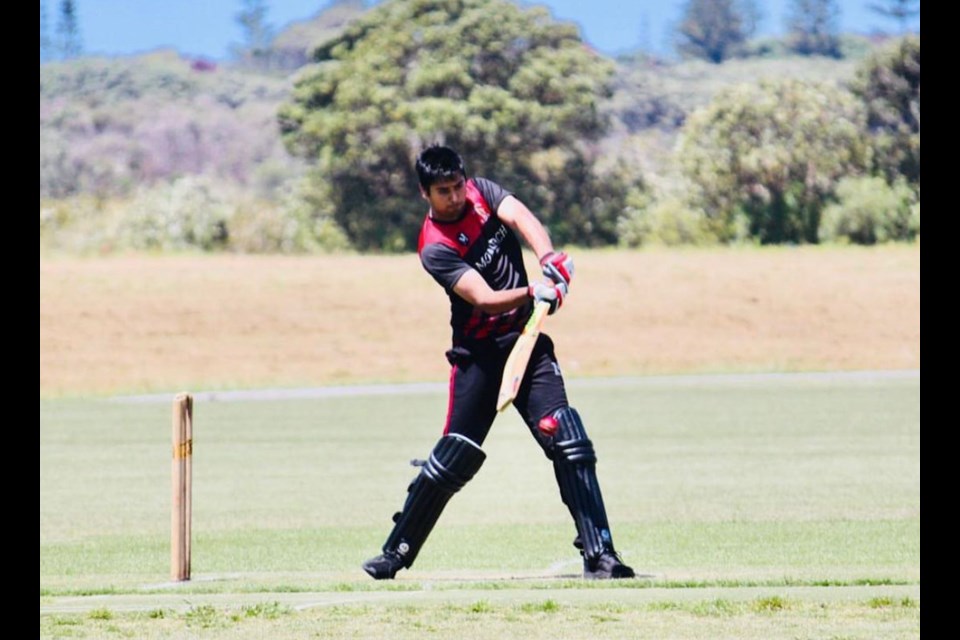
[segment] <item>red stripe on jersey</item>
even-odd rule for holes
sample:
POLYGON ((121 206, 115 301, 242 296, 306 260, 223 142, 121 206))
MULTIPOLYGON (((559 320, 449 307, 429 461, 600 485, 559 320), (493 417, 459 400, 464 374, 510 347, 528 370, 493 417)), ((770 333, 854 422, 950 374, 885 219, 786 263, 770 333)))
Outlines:
POLYGON ((518 325, 517 314, 520 309, 515 309, 495 315, 490 315, 477 311, 472 315, 464 328, 464 333, 472 338, 479 339, 505 334, 517 329, 518 325))
POLYGON ((449 381, 448 396, 448 408, 445 425, 443 431, 444 436, 448 435, 452 418, 454 401, 454 393, 457 370, 457 366, 453 365, 451 368, 449 381))

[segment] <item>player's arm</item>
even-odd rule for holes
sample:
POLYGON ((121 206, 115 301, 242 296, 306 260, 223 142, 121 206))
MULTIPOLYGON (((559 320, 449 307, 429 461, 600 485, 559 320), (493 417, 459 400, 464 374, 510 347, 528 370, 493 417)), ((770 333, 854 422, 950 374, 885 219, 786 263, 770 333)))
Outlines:
POLYGON ((479 272, 464 262, 456 252, 440 244, 433 244, 424 248, 421 254, 421 260, 425 268, 439 284, 452 291, 473 306, 490 315, 506 312, 522 306, 531 298, 543 298, 545 294, 532 291, 530 287, 521 287, 499 291, 492 289, 479 272))
POLYGON ((546 229, 524 203, 514 196, 508 195, 500 204, 497 210, 497 217, 505 224, 521 237, 533 251, 539 260, 553 251, 553 245, 546 229))
POLYGON ((534 252, 541 266, 543 274, 556 284, 569 287, 574 271, 572 259, 564 252, 556 252, 546 229, 526 205, 514 196, 510 195, 503 199, 497 211, 497 215, 505 224, 522 237, 534 252))
POLYGON ((497 291, 491 288, 480 274, 475 269, 469 269, 463 273, 454 286, 453 291, 473 306, 488 314, 496 314, 505 312, 521 306, 527 302, 530 298, 529 288, 525 286, 517 288, 497 291))
POLYGON ((567 290, 566 285, 549 282, 538 282, 528 286, 498 291, 491 288, 477 271, 470 269, 461 276, 453 288, 454 292, 475 307, 490 315, 506 312, 521 306, 531 299, 535 302, 546 302, 549 306, 549 313, 553 314, 562 304, 567 290))

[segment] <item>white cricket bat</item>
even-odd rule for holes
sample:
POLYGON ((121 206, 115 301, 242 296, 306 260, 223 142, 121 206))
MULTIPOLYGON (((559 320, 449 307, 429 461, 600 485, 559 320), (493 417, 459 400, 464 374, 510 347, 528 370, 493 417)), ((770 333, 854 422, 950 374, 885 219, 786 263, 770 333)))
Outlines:
POLYGON ((548 314, 550 307, 549 302, 539 302, 534 305, 533 311, 511 351, 506 361, 497 401, 497 409, 500 413, 509 406, 516 397, 544 320, 548 314))

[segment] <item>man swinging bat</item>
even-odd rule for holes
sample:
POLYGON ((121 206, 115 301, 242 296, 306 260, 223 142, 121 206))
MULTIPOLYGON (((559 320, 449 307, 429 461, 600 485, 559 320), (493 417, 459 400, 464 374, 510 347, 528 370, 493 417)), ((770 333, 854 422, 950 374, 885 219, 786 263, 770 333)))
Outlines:
MULTIPOLYGON (((550 315, 562 306, 574 272, 572 259, 565 253, 555 251, 546 229, 521 201, 496 183, 480 177, 468 179, 462 158, 449 147, 431 146, 421 152, 416 163, 421 195, 430 205, 420 233, 418 252, 424 269, 446 290, 451 306, 452 347, 445 354, 451 365, 449 408, 443 434, 407 490, 406 499, 383 546, 382 554, 363 563, 364 570, 375 579, 393 579, 399 569, 410 568, 450 498, 474 477, 486 458, 481 448, 497 414, 499 393, 505 363, 536 302, 548 304, 550 315), (522 261, 521 238, 538 256, 545 279, 530 284, 522 261)), ((582 554, 586 579, 634 578, 634 571, 622 562, 615 549, 596 473, 596 454, 577 411, 568 404, 563 378, 549 336, 539 333, 513 404, 553 466, 561 497, 577 528, 575 544, 582 554)))

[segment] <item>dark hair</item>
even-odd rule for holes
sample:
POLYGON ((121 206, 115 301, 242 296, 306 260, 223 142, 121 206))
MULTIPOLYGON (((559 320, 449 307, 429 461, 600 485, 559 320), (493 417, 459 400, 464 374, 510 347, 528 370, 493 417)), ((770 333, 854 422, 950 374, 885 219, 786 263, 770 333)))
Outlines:
POLYGON ((427 192, 434 183, 461 177, 466 178, 466 174, 463 161, 460 155, 451 148, 435 144, 424 149, 419 155, 416 162, 416 169, 421 187, 427 192))

